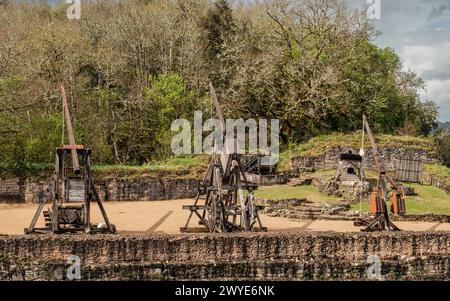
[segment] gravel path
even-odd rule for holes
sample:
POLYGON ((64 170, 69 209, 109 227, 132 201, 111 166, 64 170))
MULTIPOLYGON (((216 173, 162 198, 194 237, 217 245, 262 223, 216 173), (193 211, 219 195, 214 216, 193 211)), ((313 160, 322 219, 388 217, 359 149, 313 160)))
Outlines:
MULTIPOLYGON (((192 204, 193 200, 172 200, 170 201, 134 202, 106 203, 105 206, 111 222, 115 224, 120 233, 128 234, 135 233, 156 233, 175 234, 179 233, 179 228, 184 226, 189 212, 182 210, 182 206, 192 204)), ((268 227, 270 232, 299 232, 312 231, 325 232, 329 231, 342 232, 359 232, 359 228, 353 226, 352 221, 307 221, 291 220, 283 218, 266 216, 262 215, 261 217, 264 226, 268 227)), ((0 234, 23 234, 23 230, 28 226, 36 210, 36 205, 30 204, 0 204, 0 234)), ((432 222, 395 222, 402 230, 417 231, 450 231, 450 224, 444 224, 432 222)), ((100 213, 95 203, 93 205, 93 215, 92 219, 93 223, 101 222, 100 213)), ((43 223, 43 218, 41 217, 37 227, 41 227, 43 223)), ((198 227, 194 218, 190 226, 198 227)))

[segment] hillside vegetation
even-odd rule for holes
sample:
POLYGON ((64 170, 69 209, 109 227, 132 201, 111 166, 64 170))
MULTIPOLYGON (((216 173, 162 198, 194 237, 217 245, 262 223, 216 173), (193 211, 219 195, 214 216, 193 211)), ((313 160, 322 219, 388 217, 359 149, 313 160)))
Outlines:
MULTIPOLYGON (((319 156, 336 147, 350 147, 360 149, 362 145, 362 136, 360 132, 359 133, 349 134, 335 133, 328 135, 319 136, 311 139, 307 142, 294 147, 291 151, 291 156, 319 156)), ((428 138, 420 137, 393 135, 380 134, 376 136, 376 143, 379 148, 389 148, 393 147, 406 149, 419 150, 427 151, 430 155, 437 155, 437 150, 432 139, 428 138)), ((370 142, 365 135, 364 147, 371 148, 370 142)))
POLYGON ((163 176, 166 178, 178 178, 201 179, 208 166, 209 160, 209 156, 189 156, 185 157, 176 157, 161 161, 149 163, 140 166, 124 165, 95 165, 93 168, 93 174, 102 179, 107 179, 111 178, 116 179, 136 179, 146 177, 158 177, 163 176))
POLYGON ((380 48, 373 43, 376 32, 365 11, 355 10, 339 0, 278 1, 247 1, 233 6, 225 0, 163 0, 83 1, 81 20, 69 20, 66 14, 68 6, 61 0, 58 5, 50 5, 43 1, 1 0, 0 9, 0 164, 17 164, 24 166, 35 163, 52 163, 55 148, 61 144, 62 106, 59 84, 65 83, 76 133, 76 141, 92 149, 95 163, 104 164, 140 165, 171 158, 172 122, 180 118, 192 121, 195 111, 202 111, 205 120, 213 116, 208 85, 211 80, 216 89, 226 118, 279 119, 281 128, 282 147, 333 131, 352 132, 361 128, 361 116, 366 113, 375 133, 428 135, 435 124, 438 109, 432 101, 420 102, 419 93, 424 86, 423 80, 412 72, 404 72, 398 56, 392 48, 380 48))
MULTIPOLYGON (((119 164, 107 165, 101 164, 93 165, 92 170, 94 176, 97 180, 104 179, 127 179, 129 180, 150 177, 178 178, 201 179, 208 166, 209 160, 209 156, 200 155, 196 156, 175 157, 159 161, 155 161, 141 165, 133 165, 119 164)), ((42 164, 10 165, 0 164, 0 178, 7 178, 14 177, 47 179, 52 173, 55 167, 51 164, 42 164)))
MULTIPOLYGON (((357 149, 360 149, 362 145, 362 132, 357 132, 352 134, 335 133, 327 135, 323 135, 315 137, 304 143, 296 145, 290 145, 289 149, 282 153, 279 166, 283 170, 288 170, 290 159, 295 157, 302 156, 317 157, 325 154, 335 148, 340 147, 349 147, 357 149)), ((382 134, 377 134, 376 137, 377 146, 380 148, 399 148, 415 150, 421 150, 425 151, 431 156, 438 156, 438 150, 432 138, 394 135, 382 134)), ((370 148, 371 145, 366 135, 365 137, 364 148, 370 148)))

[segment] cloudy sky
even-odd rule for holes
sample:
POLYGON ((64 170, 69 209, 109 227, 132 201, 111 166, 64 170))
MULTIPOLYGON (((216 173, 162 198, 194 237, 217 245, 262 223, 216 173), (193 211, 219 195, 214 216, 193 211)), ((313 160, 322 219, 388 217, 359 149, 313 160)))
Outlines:
MULTIPOLYGON (((404 69, 411 69, 420 75, 426 82, 426 90, 421 92, 421 98, 434 100, 440 106, 440 121, 450 121, 450 0, 379 0, 380 4, 380 19, 375 21, 376 29, 382 33, 375 42, 381 47, 393 47, 401 58, 404 69)), ((347 0, 360 7, 369 7, 368 2, 373 4, 376 0, 347 0)))

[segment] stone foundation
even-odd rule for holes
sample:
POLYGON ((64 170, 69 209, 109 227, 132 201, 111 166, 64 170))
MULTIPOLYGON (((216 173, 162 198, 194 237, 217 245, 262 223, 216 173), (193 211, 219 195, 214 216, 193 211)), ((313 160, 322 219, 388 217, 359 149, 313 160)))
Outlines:
POLYGON ((194 180, 184 179, 154 178, 149 179, 139 179, 130 181, 124 180, 113 180, 105 181, 97 185, 97 190, 102 200, 111 201, 145 201, 162 200, 181 199, 192 198, 196 196, 198 181, 194 180))
POLYGON ((328 195, 334 196, 341 197, 348 202, 355 202, 361 199, 368 199, 369 195, 372 190, 371 184, 368 182, 364 182, 356 181, 358 182, 348 181, 338 181, 334 179, 327 177, 317 177, 313 179, 312 184, 317 187, 319 191, 328 195))
POLYGON ((23 199, 24 194, 23 187, 24 186, 19 184, 19 179, 4 179, 0 178, 0 200, 9 201, 14 201, 22 199, 23 199))
POLYGON ((367 263, 369 256, 378 256, 381 261, 382 277, 387 280, 450 280, 450 233, 418 233, 401 232, 399 233, 356 233, 252 234, 208 235, 98 236, 0 236, 0 280, 56 280, 68 267, 67 258, 72 255, 80 256, 81 264, 81 276, 83 280, 163 280, 236 279, 259 280, 269 279, 312 280, 367 280, 367 270, 371 264, 367 263))
POLYGON ((269 216, 286 218, 290 219, 307 220, 355 220, 354 216, 347 215, 347 213, 350 209, 350 205, 344 204, 340 205, 324 203, 316 203, 309 201, 306 199, 287 199, 279 200, 257 199, 257 204, 265 207, 263 213, 269 216))

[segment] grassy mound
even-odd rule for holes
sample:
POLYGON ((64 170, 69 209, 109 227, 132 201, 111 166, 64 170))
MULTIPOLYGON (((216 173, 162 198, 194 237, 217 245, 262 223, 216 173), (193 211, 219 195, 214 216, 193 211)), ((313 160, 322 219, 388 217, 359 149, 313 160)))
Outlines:
MULTIPOLYGON (((350 134, 336 133, 328 135, 317 136, 302 144, 290 146, 288 150, 284 152, 280 155, 280 169, 285 170, 289 170, 289 163, 291 158, 301 156, 318 157, 337 147, 350 147, 358 149, 361 148, 362 136, 362 132, 355 132, 357 133, 350 134)), ((437 156, 437 150, 433 140, 429 138, 406 136, 397 136, 381 134, 376 134, 376 141, 379 148, 390 148, 396 147, 411 150, 422 150, 427 152, 432 156, 437 156)), ((367 135, 365 135, 364 147, 371 147, 367 135)))
POLYGON ((424 173, 427 174, 434 175, 440 177, 449 178, 450 180, 450 168, 447 167, 442 165, 436 164, 425 164, 423 168, 424 173))
POLYGON ((115 178, 126 179, 132 179, 146 177, 159 177, 161 176, 173 178, 187 178, 200 179, 207 168, 209 161, 209 156, 188 156, 184 157, 175 157, 162 161, 148 163, 141 166, 123 165, 95 165, 93 168, 94 175, 103 179, 115 178))

